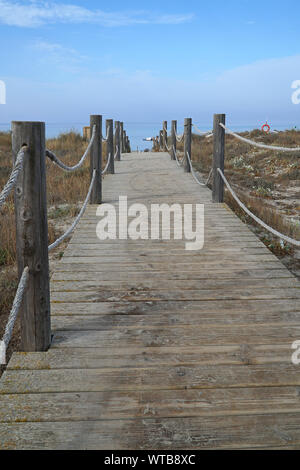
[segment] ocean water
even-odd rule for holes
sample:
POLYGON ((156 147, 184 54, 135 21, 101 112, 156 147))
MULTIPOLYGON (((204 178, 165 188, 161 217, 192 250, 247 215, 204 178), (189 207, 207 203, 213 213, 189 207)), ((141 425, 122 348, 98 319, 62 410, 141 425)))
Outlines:
MULTIPOLYGON (((126 131, 131 143, 131 148, 133 151, 138 150, 152 149, 152 143, 142 140, 148 137, 154 137, 159 135, 159 130, 162 129, 162 122, 124 122, 124 128, 126 131)), ((49 138, 55 137, 62 133, 68 132, 73 130, 82 134, 82 128, 89 124, 86 122, 66 122, 64 123, 46 123, 46 137, 49 138)), ((237 126, 231 125, 229 126, 233 131, 240 132, 260 127, 264 123, 250 123, 249 125, 237 126)), ((300 130, 300 121, 297 126, 293 123, 280 123, 277 125, 272 126, 272 129, 283 130, 294 128, 296 127, 300 130)), ((211 129, 211 124, 203 125, 196 122, 197 127, 202 131, 207 131, 211 129)), ((10 123, 0 123, 0 131, 9 131, 11 126, 10 123)), ((179 122, 177 132, 180 134, 183 130, 183 124, 181 127, 179 122)), ((168 134, 170 131, 171 123, 168 123, 168 134)))
MULTIPOLYGON (((150 149, 152 148, 152 143, 143 141, 146 137, 154 137, 159 134, 162 124, 158 122, 140 123, 128 122, 124 122, 124 128, 130 140, 132 150, 143 150, 147 148, 150 149)), ((50 138, 55 137, 62 133, 69 132, 71 129, 82 134, 83 130, 83 127, 88 125, 88 122, 71 122, 67 123, 46 123, 46 138, 50 138)), ((11 127, 10 123, 0 123, 0 131, 9 131, 11 127)), ((105 133, 105 129, 103 125, 103 133, 105 133)))

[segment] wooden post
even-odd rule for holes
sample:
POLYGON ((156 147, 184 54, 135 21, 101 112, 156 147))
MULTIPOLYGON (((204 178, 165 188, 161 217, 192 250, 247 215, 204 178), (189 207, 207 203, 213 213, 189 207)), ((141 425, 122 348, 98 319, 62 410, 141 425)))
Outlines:
POLYGON ((121 153, 124 153, 123 144, 123 131, 124 123, 122 122, 120 122, 120 139, 121 153))
POLYGON ((124 153, 127 153, 126 144, 126 132, 127 131, 123 130, 122 140, 122 144, 124 151, 124 153))
POLYGON ((91 134, 95 124, 96 129, 96 133, 90 152, 90 176, 92 179, 93 170, 96 169, 96 176, 94 184, 92 190, 90 200, 91 204, 102 204, 102 115, 90 115, 90 124, 91 134))
POLYGON ((111 154, 111 156, 110 161, 108 167, 108 173, 114 174, 114 155, 113 134, 113 121, 112 119, 108 119, 107 121, 106 119, 106 131, 107 137, 106 148, 106 152, 107 160, 111 154))
POLYGON ((131 153, 131 149, 129 137, 127 135, 126 140, 127 153, 131 153))
POLYGON ((177 126, 177 122, 176 120, 172 120, 171 133, 171 147, 172 145, 171 152, 171 159, 174 160, 176 159, 175 155, 176 149, 176 138, 177 126))
POLYGON ((159 150, 161 151, 163 148, 163 132, 161 129, 159 132, 159 150))
POLYGON ((225 125, 225 114, 214 114, 213 133, 213 172, 212 195, 212 202, 220 203, 224 201, 224 184, 223 180, 217 170, 219 167, 223 173, 224 171, 224 166, 225 144, 225 131, 219 124, 221 123, 225 125))
POLYGON ((163 149, 166 153, 167 151, 167 121, 163 121, 163 149))
POLYGON ((191 150, 192 137, 191 133, 192 127, 192 119, 190 118, 185 118, 184 121, 184 152, 185 160, 184 167, 186 172, 191 172, 190 164, 187 157, 187 153, 189 154, 190 158, 191 159, 192 159, 191 150))
POLYGON ((120 134, 120 123, 121 122, 117 121, 115 123, 115 141, 116 151, 117 153, 116 160, 119 161, 121 160, 121 151, 120 134))
POLYGON ((14 163, 20 149, 25 143, 28 147, 25 157, 23 169, 19 175, 15 191, 16 242, 18 272, 20 277, 25 266, 29 266, 29 280, 24 295, 21 311, 21 347, 24 352, 45 351, 49 348, 51 341, 50 308, 48 246, 48 233, 47 210, 45 156, 45 122, 12 122, 12 150, 14 163))

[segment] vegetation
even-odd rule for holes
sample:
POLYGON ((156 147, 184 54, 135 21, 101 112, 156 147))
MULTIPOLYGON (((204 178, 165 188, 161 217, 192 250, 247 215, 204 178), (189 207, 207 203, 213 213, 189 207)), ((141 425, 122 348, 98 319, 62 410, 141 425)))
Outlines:
MULTIPOLYGON (((244 204, 256 215, 278 231, 294 238, 300 239, 300 187, 299 183, 300 171, 300 161, 299 154, 294 152, 282 152, 257 148, 242 142, 230 135, 226 135, 225 166, 226 176, 244 204)), ((266 232, 241 210, 226 189, 225 191, 225 201, 260 237, 263 242, 280 258, 285 258, 286 264, 296 275, 300 276, 300 263, 298 257, 299 251, 266 232)), ((192 145, 192 156, 194 168, 207 177, 212 165, 213 139, 193 134, 192 145)), ((276 133, 264 134, 257 129, 250 132, 241 133, 244 137, 271 145, 286 147, 300 147, 300 131, 290 130, 276 133)), ((176 148, 183 153, 183 144, 179 143, 176 148)))

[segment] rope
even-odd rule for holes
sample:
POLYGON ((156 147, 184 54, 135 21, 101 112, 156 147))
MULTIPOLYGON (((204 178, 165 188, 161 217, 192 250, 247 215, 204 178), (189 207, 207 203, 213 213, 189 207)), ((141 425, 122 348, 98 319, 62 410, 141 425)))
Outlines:
POLYGON ((116 152, 114 156, 114 160, 115 160, 118 154, 119 147, 117 145, 116 147, 116 152))
POLYGON ((291 152, 300 151, 300 147, 293 148, 289 148, 276 146, 267 145, 262 143, 259 143, 243 137, 235 133, 229 129, 224 126, 224 124, 220 123, 219 123, 222 128, 229 134, 242 141, 256 147, 268 149, 281 151, 286 152, 291 152))
POLYGON ((208 177, 206 182, 204 183, 200 181, 197 177, 195 172, 193 168, 189 153, 187 151, 187 156, 190 166, 192 175, 195 180, 198 184, 202 186, 206 186, 208 184, 209 180, 212 170, 213 169, 211 169, 208 177))
POLYGON ((102 137, 102 141, 105 142, 108 140, 108 135, 109 127, 107 127, 106 130, 106 137, 103 137, 103 134, 102 137))
POLYGON ((109 154, 106 165, 102 172, 102 176, 103 175, 106 173, 109 166, 110 161, 111 157, 112 154, 110 152, 109 154))
POLYGON ((195 129, 198 134, 203 136, 207 136, 212 135, 211 131, 208 131, 204 132, 199 129, 195 124, 192 124, 192 125, 195 129))
POLYGON ((1 193, 0 194, 0 209, 4 203, 12 190, 13 190, 16 185, 19 173, 23 169, 23 165, 25 154, 24 146, 19 152, 16 159, 14 167, 8 180, 1 193))
POLYGON ((175 135, 177 142, 180 142, 178 143, 182 142, 183 138, 184 138, 184 134, 179 135, 178 136, 176 132, 175 135))
POLYGON ((167 142, 166 140, 165 144, 167 151, 170 152, 171 151, 171 147, 168 146, 167 142))
POLYGON ((66 171, 74 171, 81 167, 85 160, 92 145, 95 138, 96 130, 96 126, 93 126, 93 129, 92 136, 87 148, 79 162, 76 165, 72 166, 68 166, 63 163, 54 153, 49 150, 46 150, 46 156, 52 160, 53 162, 66 171))
POLYGON ((12 336, 12 334, 15 323, 20 307, 22 303, 24 293, 27 286, 28 281, 29 277, 29 268, 25 267, 22 274, 17 290, 13 303, 3 337, 0 343, 0 364, 6 364, 6 351, 12 336))
MULTIPOLYGON (((167 150, 169 152, 171 151, 171 147, 168 146, 167 139, 168 138, 167 129, 164 125, 163 128, 163 129, 166 133, 166 138, 164 140, 165 142, 164 143, 167 150)), ((164 150, 162 146, 161 149, 162 150, 164 150)))
POLYGON ((208 185, 209 182, 213 172, 213 168, 211 168, 208 176, 206 181, 206 185, 208 185))
POLYGON ((92 190, 93 186, 96 176, 96 171, 94 168, 92 178, 86 198, 82 206, 78 215, 69 229, 60 237, 53 243, 48 247, 48 251, 50 251, 55 248, 66 238, 72 233, 78 224, 87 207, 92 190))
POLYGON ((177 165, 180 166, 182 165, 185 159, 185 155, 180 161, 177 156, 177 152, 174 146, 173 145, 173 149, 177 165))
POLYGON ((282 239, 291 244, 296 246, 300 246, 300 241, 291 238, 285 235, 284 235, 271 227, 265 223, 251 212, 240 200, 229 184, 226 178, 220 168, 217 168, 217 170, 223 180, 225 184, 232 196, 241 208, 253 219, 260 225, 265 229, 281 239, 282 239))

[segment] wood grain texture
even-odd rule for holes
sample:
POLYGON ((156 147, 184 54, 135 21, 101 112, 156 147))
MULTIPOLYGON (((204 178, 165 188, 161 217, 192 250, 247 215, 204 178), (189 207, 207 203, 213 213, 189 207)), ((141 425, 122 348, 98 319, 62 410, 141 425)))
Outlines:
POLYGON ((225 114, 214 114, 213 131, 213 170, 212 193, 212 202, 220 203, 224 201, 224 184, 223 180, 218 172, 218 167, 223 173, 224 171, 225 147, 225 130, 220 126, 220 122, 225 125, 225 114))
POLYGON ((197 185, 190 174, 179 168, 167 153, 161 153, 122 154, 122 162, 115 160, 115 175, 108 175, 103 181, 103 201, 119 207, 118 194, 127 194, 129 203, 145 203, 149 209, 152 203, 203 203, 205 207, 205 244, 203 250, 188 253, 181 240, 98 240, 95 229, 99 219, 96 215, 97 205, 89 206, 51 280, 51 303, 53 338, 51 349, 45 353, 15 353, 0 381, 0 449, 167 449, 300 449, 300 380, 299 367, 291 362, 293 341, 300 339, 300 295, 299 282, 235 215, 222 203, 211 203, 211 191, 197 185))
POLYGON ((48 243, 48 232, 46 186, 45 149, 45 123, 39 122, 12 122, 12 136, 13 158, 15 159, 22 145, 26 144, 28 149, 25 155, 23 169, 19 175, 15 195, 16 237, 17 258, 19 277, 21 277, 24 267, 29 266, 29 278, 21 309, 21 335, 22 349, 26 351, 46 351, 49 347, 51 339, 50 310, 49 280, 48 243))
POLYGON ((114 169, 114 153, 115 155, 114 148, 114 142, 113 125, 113 121, 112 119, 108 119, 107 121, 106 119, 106 133, 107 137, 106 148, 106 162, 110 158, 109 164, 107 169, 108 173, 114 174, 115 170, 114 169), (111 154, 111 159, 110 157, 111 154))
POLYGON ((91 204, 100 204, 102 201, 102 115, 90 115, 90 129, 93 129, 95 125, 95 136, 90 152, 90 176, 92 179, 93 171, 96 170, 95 182, 92 189, 90 200, 91 204))
POLYGON ((40 422, 0 424, 0 449, 66 450, 105 450, 154 449, 158 450, 175 449, 267 449, 273 448, 284 449, 300 449, 300 418, 299 413, 292 413, 280 414, 272 413, 264 414, 234 416, 147 418, 66 422, 40 422))

